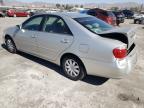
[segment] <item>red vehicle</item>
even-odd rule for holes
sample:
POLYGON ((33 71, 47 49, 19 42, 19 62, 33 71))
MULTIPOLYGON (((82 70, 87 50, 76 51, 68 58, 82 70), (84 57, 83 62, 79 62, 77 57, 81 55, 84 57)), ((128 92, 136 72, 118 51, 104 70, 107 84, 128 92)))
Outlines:
POLYGON ((29 15, 29 13, 23 10, 19 10, 9 9, 7 12, 7 16, 12 17, 28 17, 29 15))
POLYGON ((93 9, 91 9, 87 11, 87 14, 94 16, 106 22, 111 25, 114 25, 115 27, 116 23, 116 18, 114 14, 110 11, 105 10, 97 8, 93 9))

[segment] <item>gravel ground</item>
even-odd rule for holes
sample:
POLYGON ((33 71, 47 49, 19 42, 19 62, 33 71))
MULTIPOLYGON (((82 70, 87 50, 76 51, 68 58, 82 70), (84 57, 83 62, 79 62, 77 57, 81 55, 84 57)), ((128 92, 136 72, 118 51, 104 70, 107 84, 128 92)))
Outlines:
MULTIPOLYGON (((91 76, 86 77, 83 81, 79 81, 75 82, 68 79, 64 76, 59 67, 51 63, 23 53, 15 54, 14 55, 7 52, 4 48, 0 47, 0 104, 0 108, 144 108, 144 55, 144 30, 143 25, 136 25, 132 24, 132 20, 126 20, 126 23, 120 25, 125 26, 138 27, 136 31, 137 35, 136 41, 138 48, 138 61, 136 67, 131 74, 122 79, 109 79, 91 76)), ((0 18, 0 43, 2 43, 2 31, 6 28, 14 25, 19 24, 27 18, 0 18)))

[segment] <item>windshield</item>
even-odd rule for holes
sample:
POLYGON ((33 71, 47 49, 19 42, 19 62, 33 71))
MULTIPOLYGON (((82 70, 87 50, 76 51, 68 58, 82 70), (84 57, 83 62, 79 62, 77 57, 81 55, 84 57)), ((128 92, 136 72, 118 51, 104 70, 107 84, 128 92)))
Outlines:
POLYGON ((86 28, 94 33, 98 34, 104 31, 105 31, 109 30, 113 28, 112 26, 106 23, 105 22, 94 17, 84 17, 80 18, 74 18, 75 20, 86 28))

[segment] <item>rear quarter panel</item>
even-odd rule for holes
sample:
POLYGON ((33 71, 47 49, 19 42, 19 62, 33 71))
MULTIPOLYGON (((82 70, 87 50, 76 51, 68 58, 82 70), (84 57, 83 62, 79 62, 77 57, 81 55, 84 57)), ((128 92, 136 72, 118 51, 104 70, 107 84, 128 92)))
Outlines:
POLYGON ((125 44, 117 40, 105 38, 101 37, 97 35, 98 36, 93 37, 91 40, 90 45, 90 49, 88 55, 88 57, 86 58, 92 59, 98 61, 109 62, 113 62, 115 59, 113 55, 113 49, 123 45, 125 44))

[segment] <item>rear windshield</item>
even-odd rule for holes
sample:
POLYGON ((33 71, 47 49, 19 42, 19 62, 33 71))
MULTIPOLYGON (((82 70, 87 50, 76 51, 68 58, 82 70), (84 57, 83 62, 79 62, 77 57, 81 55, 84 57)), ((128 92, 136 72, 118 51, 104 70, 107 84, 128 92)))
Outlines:
POLYGON ((108 16, 114 17, 116 16, 112 13, 114 12, 108 11, 107 14, 108 12, 108 16))
POLYGON ((105 22, 94 17, 83 17, 81 18, 74 18, 74 20, 75 20, 83 26, 92 32, 98 34, 104 31, 105 31, 109 30, 113 28, 112 26, 106 23, 105 22))

